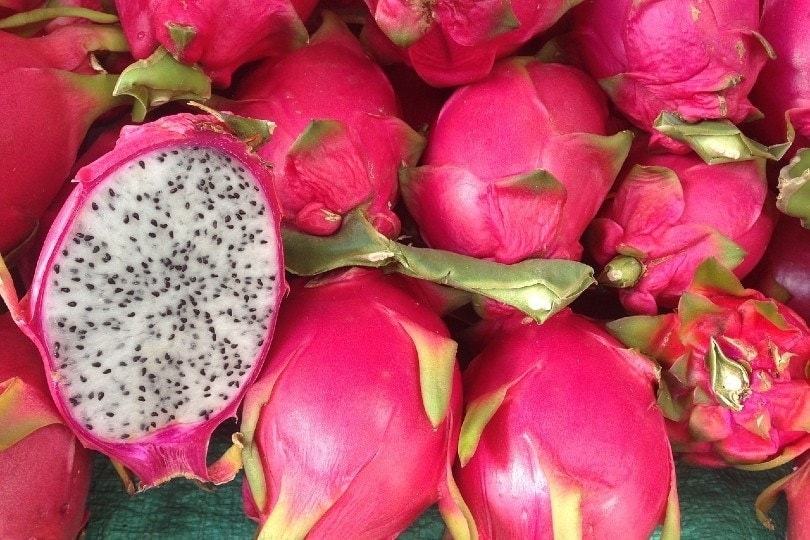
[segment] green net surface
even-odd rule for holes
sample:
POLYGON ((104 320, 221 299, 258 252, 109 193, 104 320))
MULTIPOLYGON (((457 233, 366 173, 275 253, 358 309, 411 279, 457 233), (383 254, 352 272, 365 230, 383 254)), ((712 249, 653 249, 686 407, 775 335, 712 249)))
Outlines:
MULTIPOLYGON (((180 479, 132 496, 127 495, 120 480, 107 459, 96 455, 92 489, 89 501, 90 518, 86 533, 86 540, 116 540, 145 539, 178 540, 205 540, 252 539, 256 531, 255 523, 244 516, 242 509, 241 490, 242 478, 241 474, 232 482, 205 491, 192 482, 180 479)), ((734 469, 708 470, 678 464, 677 468, 679 493, 681 502, 683 539, 732 540, 765 540, 785 538, 786 506, 782 500, 771 513, 777 528, 773 531, 764 528, 755 517, 754 500, 763 488, 786 473, 788 466, 764 472, 747 472, 734 469)), ((406 540, 439 540, 445 531, 438 510, 434 507, 427 510, 400 538, 406 540)), ((212 445, 212 454, 223 451, 228 440, 216 438, 212 445)), ((621 532, 617 530, 617 538, 621 538, 621 532)))

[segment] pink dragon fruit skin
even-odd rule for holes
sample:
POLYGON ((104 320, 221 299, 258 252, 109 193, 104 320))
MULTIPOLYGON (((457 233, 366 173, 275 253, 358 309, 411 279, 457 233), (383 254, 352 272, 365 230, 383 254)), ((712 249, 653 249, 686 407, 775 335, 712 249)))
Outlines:
POLYGON ((783 303, 795 311, 806 320, 810 320, 810 283, 807 279, 807 273, 810 266, 810 231, 802 226, 799 219, 784 215, 779 218, 765 253, 757 266, 743 281, 747 286, 762 291, 765 295, 783 303))
POLYGON ((810 506, 810 452, 806 452, 795 460, 793 471, 781 479, 766 487, 757 499, 755 504, 759 518, 764 525, 770 529, 774 529, 773 523, 767 516, 767 512, 775 505, 780 494, 784 494, 788 507, 786 540, 807 540, 810 536, 810 515, 807 511, 810 506))
POLYGON ((414 165, 421 154, 425 140, 400 118, 400 108, 391 85, 381 68, 367 57, 358 40, 335 14, 324 11, 322 24, 305 46, 277 61, 267 61, 245 76, 233 93, 236 102, 227 105, 230 109, 246 116, 271 120, 277 125, 273 137, 258 153, 276 168, 276 187, 287 224, 309 234, 328 235, 339 229, 343 215, 357 206, 367 204, 366 212, 369 219, 381 233, 390 237, 397 236, 401 223, 392 209, 397 197, 397 171, 404 165, 414 165))
POLYGON ((483 334, 484 346, 464 372, 465 417, 460 436, 459 461, 454 469, 458 487, 476 522, 479 538, 490 539, 579 537, 584 538, 608 538, 620 529, 622 538, 648 538, 658 524, 665 521, 664 538, 678 537, 679 515, 673 461, 661 411, 655 404, 656 369, 649 360, 622 345, 591 320, 566 309, 540 325, 514 316, 486 322, 476 330, 483 334))
POLYGON ((124 127, 114 149, 77 172, 77 183, 49 229, 29 293, 17 302, 9 276, 3 275, 1 293, 16 321, 40 350, 56 407, 84 445, 112 458, 129 491, 136 489, 129 471, 137 477, 141 491, 180 476, 219 483, 233 479, 239 463, 232 452, 210 465, 206 464, 208 442, 215 427, 234 415, 247 387, 257 375, 272 334, 277 309, 285 289, 277 204, 272 189, 271 171, 246 143, 233 135, 225 117, 182 113, 141 125, 124 127))
POLYGON ((309 538, 394 538, 431 505, 436 502, 455 538, 468 538, 468 523, 451 474, 461 412, 461 377, 455 357, 456 346, 440 317, 412 296, 398 278, 375 269, 352 269, 292 283, 290 295, 284 302, 272 346, 264 370, 245 398, 242 428, 244 436, 245 508, 248 515, 259 522, 258 538, 284 537, 309 538))
POLYGON ((609 198, 588 229, 585 242, 597 265, 607 266, 623 259, 630 260, 636 266, 636 276, 608 277, 608 282, 622 287, 619 292, 621 302, 630 313, 655 314, 662 308, 673 308, 691 281, 697 266, 708 257, 716 257, 742 278, 749 273, 761 258, 771 237, 777 216, 774 198, 768 191, 764 161, 755 160, 709 165, 696 155, 656 154, 645 152, 634 157, 616 189, 615 196, 609 198))
POLYGON ((0 194, 0 218, 4 224, 0 231, 0 253, 6 255, 19 246, 36 230, 39 217, 65 182, 80 146, 91 124, 106 111, 126 103, 128 99, 112 97, 115 75, 84 75, 90 64, 90 52, 97 47, 106 47, 104 41, 114 35, 106 30, 84 25, 64 27, 45 36, 33 38, 25 38, 0 31, 0 47, 4 52, 0 61, 0 92, 4 95, 0 107, 0 122, 4 127, 0 141, 5 162, 3 184, 0 194))
MULTIPOLYGON (((64 183, 47 208, 41 214, 36 232, 30 237, 24 248, 19 250, 14 263, 15 277, 19 279, 18 285, 24 290, 28 290, 32 284, 40 252, 53 222, 67 199, 78 184, 69 181, 64 183)), ((121 128, 129 122, 125 119, 109 125, 104 125, 97 122, 91 129, 84 143, 84 151, 79 155, 67 177, 72 179, 80 169, 113 150, 119 136, 121 128)))
POLYGON ((90 488, 93 455, 80 444, 70 429, 63 423, 47 389, 45 377, 36 347, 17 327, 9 314, 0 315, 0 479, 0 535, 4 538, 45 538, 57 540, 72 540, 77 538, 87 520, 86 503, 90 488))
POLYGON ((652 125, 662 112, 673 113, 688 122, 723 119, 738 123, 759 113, 749 100, 748 95, 771 50, 759 34, 759 0, 708 0, 698 3, 687 0, 587 0, 571 10, 573 21, 572 38, 578 54, 587 69, 607 92, 618 109, 639 127, 652 134, 650 144, 680 153, 688 152, 688 146, 658 132, 652 125))
POLYGON ((731 272, 714 259, 708 259, 698 268, 693 282, 681 298, 677 311, 657 316, 638 315, 616 320, 608 324, 609 329, 624 343, 648 355, 664 369, 658 400, 666 416, 669 435, 676 453, 687 463, 709 467, 735 466, 744 468, 763 469, 783 464, 810 448, 810 330, 804 320, 791 309, 753 289, 745 289, 731 272))
POLYGON ((307 42, 307 33, 303 23, 311 14, 315 6, 314 0, 265 0, 253 2, 233 2, 226 0, 195 0, 180 2, 161 0, 116 0, 115 5, 134 57, 141 60, 148 57, 161 45, 181 62, 191 65, 199 65, 216 87, 225 88, 230 86, 234 72, 244 65, 256 60, 285 53, 307 42))
POLYGON ((523 45, 550 28, 573 6, 582 0, 557 0, 541 2, 522 0, 497 0, 482 2, 458 2, 451 0, 441 0, 427 4, 412 3, 399 0, 366 0, 371 16, 364 26, 361 37, 375 55, 385 62, 403 62, 415 69, 422 79, 432 86, 441 87, 460 86, 483 78, 488 75, 496 61, 514 53, 523 45))
POLYGON ((795 137, 792 148, 783 160, 787 162, 795 149, 810 146, 810 92, 810 61, 808 57, 808 39, 810 35, 810 25, 805 15, 810 4, 805 1, 766 0, 762 4, 762 15, 760 23, 760 31, 774 49, 776 56, 765 64, 751 92, 751 100, 764 116, 752 123, 748 129, 756 139, 766 144, 777 144, 785 141, 788 136, 786 119, 789 119, 795 137))
POLYGON ((457 89, 445 103, 430 131, 421 166, 403 170, 400 179, 403 199, 428 246, 510 264, 530 257, 577 259, 581 256, 580 236, 601 205, 629 150, 631 135, 626 131, 610 136, 606 133, 607 109, 603 95, 585 73, 571 66, 543 63, 532 57, 513 57, 500 62, 486 79, 457 89))

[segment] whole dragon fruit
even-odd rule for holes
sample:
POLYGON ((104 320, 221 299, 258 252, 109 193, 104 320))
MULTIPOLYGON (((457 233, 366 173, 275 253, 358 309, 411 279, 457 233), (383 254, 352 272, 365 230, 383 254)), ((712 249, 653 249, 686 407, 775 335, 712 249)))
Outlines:
POLYGON ((90 488, 93 455, 80 444, 68 426, 64 424, 51 399, 37 348, 17 327, 9 314, 5 313, 0 316, 0 479, 0 537, 8 539, 27 538, 38 538, 58 540, 75 540, 87 521, 86 503, 90 488))
POLYGON ((199 66, 216 87, 227 88, 231 83, 234 72, 244 65, 263 58, 283 54, 304 44, 308 36, 303 23, 311 14, 315 6, 315 0, 264 0, 249 2, 232 2, 228 0, 190 0, 179 2, 160 0, 115 0, 116 9, 133 55, 137 59, 148 59, 160 46, 166 49, 171 55, 184 64, 199 66))
POLYGON ((480 539, 551 538, 608 538, 620 530, 622 538, 648 539, 658 524, 664 521, 663 538, 678 538, 679 514, 673 462, 662 414, 655 402, 656 369, 652 362, 622 345, 594 322, 566 308, 540 325, 518 316, 483 322, 476 330, 484 345, 464 373, 464 396, 466 411, 459 442, 459 459, 455 474, 460 493, 471 509, 480 539))
POLYGON ((395 237, 400 229, 400 220, 392 210, 397 194, 397 174, 400 166, 416 164, 424 145, 423 139, 401 119, 399 105, 391 85, 381 68, 367 57, 359 41, 334 13, 324 11, 321 25, 305 46, 278 60, 266 60, 244 76, 232 93, 236 102, 227 104, 229 109, 246 116, 271 120, 277 125, 272 140, 259 150, 260 155, 276 167, 275 184, 287 225, 311 234, 328 235, 337 230, 344 215, 355 207, 367 204, 366 215, 378 230, 389 237, 395 237))
POLYGON ((425 242, 432 247, 511 264, 530 257, 579 259, 582 253, 579 238, 605 198, 628 152, 632 138, 629 132, 607 135, 607 102, 597 86, 579 69, 561 64, 545 63, 531 56, 503 59, 484 80, 460 88, 446 101, 429 133, 428 142, 420 167, 404 169, 401 176, 402 197, 425 242))
POLYGON ((363 28, 361 37, 374 54, 383 62, 403 62, 412 67, 427 84, 438 87, 449 87, 463 85, 483 78, 488 75, 496 61, 514 53, 523 45, 552 27, 572 7, 583 0, 552 0, 541 2, 526 0, 491 0, 483 2, 460 2, 453 0, 438 0, 430 2, 407 2, 400 0, 365 0, 371 15, 363 28))
POLYGON ((0 201, 0 253, 7 257, 36 231, 39 219, 65 182, 81 145, 92 123, 104 113, 131 101, 129 97, 113 97, 112 92, 118 77, 110 74, 90 74, 92 53, 98 50, 119 50, 127 47, 123 35, 111 28, 92 25, 70 25, 40 37, 26 38, 0 31, 0 94, 0 124, 4 125, 0 137, 0 146, 3 150, 4 168, 0 201))
POLYGON ((796 149, 810 146, 810 61, 808 42, 810 35, 810 22, 806 16, 810 3, 805 0, 764 0, 762 4, 762 16, 760 22, 760 32, 774 49, 775 57, 765 64, 751 91, 751 100, 764 116, 751 124, 748 129, 754 137, 766 144, 777 144, 788 139, 794 140, 788 159, 796 149))
POLYGON ((218 483, 233 478, 238 462, 232 452, 208 468, 205 461, 211 431, 234 414, 248 385, 256 377, 272 336, 277 308, 285 289, 278 214, 269 168, 231 130, 239 118, 184 113, 123 129, 114 150, 77 172, 77 184, 49 230, 29 294, 18 302, 8 276, 2 276, 0 292, 21 328, 37 344, 46 367, 50 391, 63 417, 84 444, 111 457, 130 491, 135 488, 127 468, 138 478, 141 490, 180 476, 218 483))
POLYGON ((394 275, 386 275, 380 270, 355 268, 292 283, 290 295, 282 306, 276 333, 263 371, 246 395, 242 418, 245 508, 248 515, 259 522, 258 538, 394 538, 432 504, 437 503, 454 538, 468 538, 469 526, 451 474, 461 416, 461 378, 456 359, 456 345, 440 317, 426 306, 394 275))
POLYGON ((794 310, 806 321, 810 320, 810 283, 807 278, 807 273, 810 266, 810 231, 802 226, 799 219, 781 215, 776 225, 767 248, 760 262, 744 281, 747 286, 761 291, 767 296, 779 301, 794 310))
POLYGON ((654 316, 641 315, 622 318, 608 324, 609 329, 624 343, 648 355, 663 368, 659 404, 667 418, 667 427, 674 449, 685 462, 708 467, 736 466, 744 468, 763 469, 783 464, 810 448, 810 330, 804 320, 791 309, 753 289, 745 289, 731 271, 713 259, 707 259, 697 270, 694 281, 682 296, 675 312, 654 316))
POLYGON ((721 119, 739 123, 759 113, 747 97, 763 66, 772 54, 770 47, 759 33, 759 0, 704 0, 698 3, 689 0, 586 0, 571 10, 573 18, 572 42, 582 63, 606 91, 617 108, 639 127, 652 134, 650 144, 686 154, 688 146, 655 130, 655 122, 662 113, 669 113, 689 122, 721 119))
POLYGON ((655 314, 660 308, 674 308, 682 292, 689 286, 697 266, 708 257, 715 257, 741 278, 748 274, 761 258, 771 238, 777 215, 773 196, 768 191, 764 160, 759 159, 708 165, 696 154, 685 155, 643 153, 632 161, 632 165, 598 215, 589 226, 585 242, 595 261, 606 268, 600 281, 620 288, 619 295, 623 306, 632 313, 655 314))
POLYGON ((788 509, 787 540, 807 540, 810 536, 810 514, 807 510, 810 506, 810 452, 806 452, 795 460, 794 470, 783 478, 773 483, 764 490, 757 499, 755 504, 760 521, 769 529, 774 529, 773 522, 767 517, 767 513, 776 503, 781 492, 786 498, 788 509))

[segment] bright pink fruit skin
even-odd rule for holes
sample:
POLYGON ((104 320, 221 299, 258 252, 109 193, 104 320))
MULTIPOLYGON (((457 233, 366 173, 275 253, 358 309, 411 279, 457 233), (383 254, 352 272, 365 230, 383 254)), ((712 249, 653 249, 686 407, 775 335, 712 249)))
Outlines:
POLYGON ((290 51, 306 42, 307 34, 302 21, 307 19, 314 8, 313 0, 266 0, 254 2, 232 2, 228 0, 194 0, 179 2, 164 0, 115 0, 116 8, 135 59, 147 58, 161 45, 179 60, 190 65, 198 64, 216 87, 226 88, 231 84, 232 76, 237 69, 250 62, 290 51), (177 42, 172 35, 172 29, 187 29, 195 34, 188 42, 177 42))
POLYGON ((572 10, 574 21, 573 35, 576 48, 589 72, 600 82, 618 108, 639 127, 652 134, 651 144, 681 153, 689 151, 685 145, 658 132, 652 125, 662 111, 676 114, 688 122, 725 118, 737 124, 758 111, 748 100, 749 92, 768 57, 768 49, 757 33, 759 25, 759 0, 713 0, 696 3, 686 0, 586 0, 572 10))
POLYGON ((20 330, 7 313, 0 316, 0 399, 4 409, 0 429, 0 538, 44 538, 56 540, 72 540, 77 538, 87 519, 86 502, 89 493, 92 469, 92 454, 81 445, 68 427, 63 424, 49 394, 39 354, 35 346, 20 330), (5 446, 15 434, 23 437, 9 446, 5 446))
POLYGON ((3 225, 0 229, 0 253, 7 255, 34 232, 39 218, 65 182, 80 146, 92 122, 119 101, 110 97, 115 78, 107 75, 89 76, 78 74, 89 69, 91 49, 96 47, 103 31, 87 26, 62 27, 44 37, 24 38, 5 32, 0 32, 0 47, 4 52, 0 60, 0 122, 3 126, 0 136, 0 146, 3 150, 4 172, 0 202, 0 215, 3 225))
MULTIPOLYGON (((258 372, 260 361, 255 364, 253 373, 224 408, 204 421, 191 425, 171 424, 130 442, 98 437, 72 416, 68 399, 54 374, 58 374, 57 361, 44 339, 47 316, 43 309, 45 282, 54 265, 50 262, 58 256, 56 249, 62 244, 75 214, 94 188, 125 163, 139 155, 163 148, 171 149, 178 145, 212 147, 229 154, 261 182, 268 195, 270 220, 279 215, 272 192, 271 172, 242 141, 231 135, 223 123, 212 116, 183 113, 158 119, 149 123, 124 127, 114 149, 78 171, 76 178, 77 185, 66 199, 45 240, 31 288, 16 309, 17 322, 25 333, 35 342, 45 363, 51 395, 66 422, 85 446, 101 452, 130 470, 139 478, 139 489, 147 489, 179 476, 218 483, 232 479, 219 476, 221 469, 206 464, 208 443, 215 428, 229 418, 234 417, 244 392, 258 372)), ((280 241, 277 250, 279 267, 283 268, 280 241)), ((271 332, 274 322, 274 315, 268 323, 271 332)), ((276 220, 273 224, 277 235, 279 225, 276 220)), ((229 469, 222 474, 230 475, 233 471, 229 469)), ((277 303, 271 313, 277 313, 277 303)), ((265 350, 271 339, 266 339, 265 350)), ((276 301, 282 301, 280 293, 276 301)))
POLYGON ((4 17, 12 15, 15 13, 23 12, 40 7, 40 5, 44 3, 44 0, 0 0, 0 17, 4 17))
POLYGON ((286 223, 309 234, 328 235, 339 229, 342 215, 360 205, 367 204, 366 215, 378 230, 387 236, 397 236, 401 223, 392 209, 397 197, 397 172, 401 166, 416 164, 424 145, 423 139, 400 118, 400 109, 392 87, 381 68, 368 58, 357 39, 336 15, 325 11, 323 21, 306 46, 276 61, 264 62, 247 74, 234 91, 235 102, 228 107, 242 115, 270 120, 276 123, 273 138, 258 151, 276 169, 276 187, 286 223))
POLYGON ((796 140, 784 160, 789 160, 795 150, 810 145, 810 49, 810 21, 807 16, 810 3, 803 0, 767 0, 763 2, 760 31, 774 49, 775 57, 766 63, 751 92, 751 101, 764 114, 763 118, 751 124, 750 129, 752 135, 765 144, 776 144, 784 142, 787 137, 786 115, 795 130, 796 140))
POLYGON ((795 461, 798 468, 794 475, 783 488, 788 502, 788 522, 787 537, 791 540, 808 540, 810 536, 810 514, 807 510, 810 506, 810 452, 807 452, 795 461))
POLYGON ((614 197, 608 199, 596 219, 590 224, 585 243, 597 264, 604 265, 619 254, 637 258, 645 267, 640 279, 633 287, 624 287, 619 291, 622 304, 631 313, 655 314, 660 307, 672 308, 692 280, 696 268, 706 257, 717 257, 732 268, 738 277, 746 276, 761 258, 771 237, 777 216, 774 198, 768 192, 764 164, 756 161, 709 165, 696 155, 658 154, 647 153, 640 156, 619 183, 614 197), (729 240, 739 247, 730 246, 729 240))
POLYGON ((525 0, 495 0, 483 2, 459 2, 451 0, 441 0, 427 4, 412 3, 399 0, 365 0, 373 17, 364 25, 362 37, 373 52, 384 61, 401 61, 413 67, 422 79, 432 86, 449 87, 466 84, 486 77, 496 61, 513 53, 522 45, 551 27, 574 5, 582 0, 556 0, 541 2, 525 0))
POLYGON ((784 215, 779 218, 767 248, 759 264, 746 280, 746 284, 782 302, 794 310, 806 320, 810 320, 810 281, 807 276, 810 269, 810 231, 802 226, 799 219, 784 215))
MULTIPOLYGON (((608 538, 621 529, 621 538, 648 538, 665 514, 669 501, 675 503, 674 466, 660 409, 656 405, 655 390, 656 374, 652 363, 634 351, 622 347, 620 343, 593 322, 566 309, 540 325, 514 317, 486 323, 487 343, 464 373, 464 397, 467 414, 502 391, 503 400, 485 426, 477 446, 466 465, 462 460, 455 470, 458 486, 474 517, 481 539, 554 538, 554 530, 574 533, 576 504, 566 504, 565 496, 580 503, 582 538, 608 538), (569 521, 552 525, 552 515, 569 521)), ((465 432, 462 427, 462 450, 465 432)))
POLYGON ((270 352, 261 375, 246 397, 241 430, 246 436, 244 471, 251 484, 244 489, 246 513, 260 523, 263 534, 286 533, 309 538, 394 538, 433 503, 450 504, 445 496, 456 446, 461 409, 461 378, 452 347, 443 379, 434 383, 445 384, 447 412, 434 426, 427 415, 420 388, 420 364, 432 354, 453 343, 440 317, 409 294, 394 274, 386 276, 378 270, 356 269, 312 280, 292 282, 290 296, 284 301, 270 352))
POLYGON ((532 57, 515 57, 501 61, 486 79, 460 88, 446 101, 428 135, 428 143, 421 166, 403 171, 401 178, 403 200, 417 223, 424 240, 432 247, 508 263, 531 257, 578 259, 583 251, 578 239, 602 203, 629 148, 629 139, 605 138, 608 112, 604 96, 584 72, 570 66, 543 63, 532 57), (539 176, 544 170, 554 176, 558 182, 539 176))
POLYGON ((810 330, 803 319, 791 309, 753 289, 744 289, 727 270, 717 265, 723 276, 715 284, 703 278, 696 280, 682 297, 677 311, 656 317, 636 316, 610 323, 613 333, 654 359, 664 370, 662 382, 665 386, 667 425, 673 447, 685 462, 708 467, 751 465, 762 468, 783 463, 810 447, 810 382, 808 378, 810 359, 810 330), (634 328, 644 328, 641 333, 630 339, 634 328))
MULTIPOLYGON (((40 252, 53 222, 67 199, 76 186, 75 182, 69 181, 64 183, 47 208, 41 214, 36 232, 22 249, 14 264, 16 275, 21 281, 17 284, 24 290, 28 290, 32 283, 40 252)), ((125 120, 117 123, 105 126, 99 132, 94 135, 92 142, 86 140, 85 144, 90 143, 76 160, 67 178, 73 179, 79 170, 113 149, 118 138, 122 126, 127 124, 125 120)))

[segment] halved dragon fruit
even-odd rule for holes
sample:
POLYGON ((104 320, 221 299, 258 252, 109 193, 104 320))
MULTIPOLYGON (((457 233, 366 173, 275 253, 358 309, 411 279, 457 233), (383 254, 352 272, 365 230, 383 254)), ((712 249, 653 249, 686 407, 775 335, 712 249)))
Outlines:
POLYGON ((211 467, 206 465, 207 446, 213 429, 234 414, 244 392, 257 373, 272 335, 276 311, 285 289, 277 204, 272 190, 270 169, 232 132, 228 117, 182 113, 139 126, 125 126, 114 150, 77 172, 78 183, 54 222, 45 243, 29 294, 18 303, 10 281, 3 278, 1 292, 20 326, 38 346, 46 366, 51 393, 62 415, 84 444, 111 457, 131 490, 131 469, 143 490, 178 476, 216 483, 232 479, 238 465, 229 453, 211 467))
POLYGON ((81 445, 68 426, 63 423, 47 389, 45 374, 36 347, 17 327, 7 312, 0 316, 0 479, 0 537, 9 539, 36 538, 59 540, 75 540, 87 520, 86 503, 90 488, 92 468, 92 453, 81 445))

